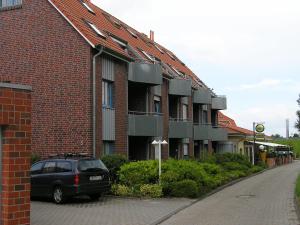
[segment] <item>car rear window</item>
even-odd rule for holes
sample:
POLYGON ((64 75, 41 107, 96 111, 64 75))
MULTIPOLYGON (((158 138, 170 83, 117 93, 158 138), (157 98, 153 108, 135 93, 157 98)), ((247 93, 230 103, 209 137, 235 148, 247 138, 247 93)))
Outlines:
POLYGON ((71 172, 72 170, 71 163, 69 162, 57 162, 57 172, 71 172))
POLYGON ((43 169, 43 173, 54 173, 55 171, 56 163, 54 162, 46 162, 43 169))
POLYGON ((90 160, 80 160, 78 166, 78 170, 83 172, 86 171, 92 171, 102 169, 107 170, 106 166, 104 164, 101 160, 92 159, 90 160))

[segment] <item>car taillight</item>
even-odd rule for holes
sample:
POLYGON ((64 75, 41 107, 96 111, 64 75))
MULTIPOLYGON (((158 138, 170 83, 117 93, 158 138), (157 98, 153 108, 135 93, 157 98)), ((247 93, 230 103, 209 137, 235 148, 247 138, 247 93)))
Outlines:
POLYGON ((79 182, 80 178, 79 180, 79 176, 80 175, 76 174, 74 179, 74 183, 75 185, 79 185, 79 182))

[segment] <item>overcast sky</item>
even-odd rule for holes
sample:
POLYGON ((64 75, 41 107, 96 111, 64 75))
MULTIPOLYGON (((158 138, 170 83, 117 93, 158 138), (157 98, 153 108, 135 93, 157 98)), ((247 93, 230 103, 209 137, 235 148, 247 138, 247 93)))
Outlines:
POLYGON ((147 35, 151 29, 155 31, 155 40, 171 50, 184 62, 208 85, 218 94, 227 96, 228 108, 225 113, 235 119, 238 125, 251 129, 253 121, 265 121, 266 133, 271 134, 278 133, 285 136, 285 119, 289 118, 291 125, 291 133, 295 133, 294 124, 296 119, 295 112, 298 108, 296 100, 300 91, 300 0, 294 0, 187 0, 183 1, 175 0, 92 0, 95 4, 147 35))

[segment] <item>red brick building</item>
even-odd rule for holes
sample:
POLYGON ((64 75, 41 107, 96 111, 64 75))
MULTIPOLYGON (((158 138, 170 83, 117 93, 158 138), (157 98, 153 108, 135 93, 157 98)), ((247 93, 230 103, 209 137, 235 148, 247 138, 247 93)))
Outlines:
POLYGON ((29 225, 30 215, 30 177, 29 170, 30 166, 31 144, 31 87, 22 85, 0 83, 0 225, 29 225))
POLYGON ((87 1, 75 0, 16 0, 0 0, 0 81, 31 85, 33 90, 32 97, 32 127, 33 131, 32 150, 46 157, 52 153, 82 151, 97 155, 116 153, 126 154, 130 159, 148 159, 154 157, 154 150, 150 143, 157 138, 166 139, 169 144, 163 147, 163 156, 179 158, 191 156, 199 157, 201 152, 212 151, 218 148, 218 143, 227 139, 227 133, 225 129, 218 127, 218 111, 226 108, 226 97, 216 95, 171 51, 155 42, 153 32, 150 38, 87 1))

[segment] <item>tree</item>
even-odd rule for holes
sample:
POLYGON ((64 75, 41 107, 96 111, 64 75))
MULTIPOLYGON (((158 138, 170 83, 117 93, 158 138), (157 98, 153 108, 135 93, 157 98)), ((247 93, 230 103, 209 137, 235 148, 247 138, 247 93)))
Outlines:
MULTIPOLYGON (((296 113, 297 117, 297 120, 295 126, 298 130, 300 133, 300 111, 299 109, 296 113)), ((299 93, 299 97, 297 101, 297 102, 300 108, 300 95, 299 93)))

